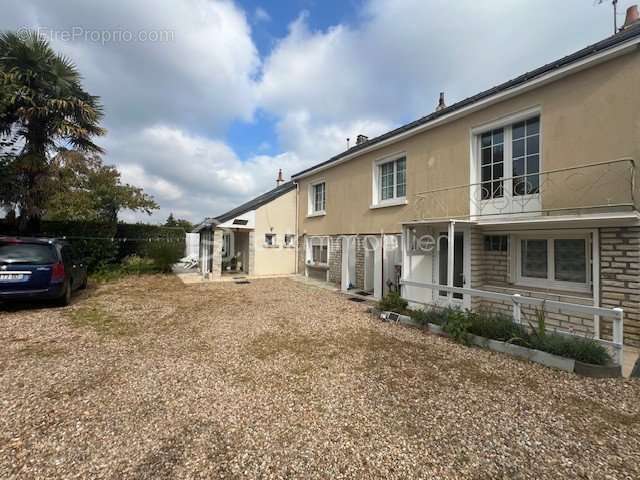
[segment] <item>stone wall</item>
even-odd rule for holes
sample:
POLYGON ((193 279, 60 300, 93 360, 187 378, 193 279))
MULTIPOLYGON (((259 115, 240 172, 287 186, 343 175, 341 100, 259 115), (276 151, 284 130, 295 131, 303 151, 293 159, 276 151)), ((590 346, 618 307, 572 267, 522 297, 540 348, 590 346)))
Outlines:
POLYGON ((358 236, 356 239, 356 288, 360 289, 364 289, 365 267, 365 258, 364 241, 364 237, 358 236))
MULTIPOLYGON (((601 274, 600 287, 600 305, 607 308, 614 308, 619 307, 624 309, 624 340, 626 344, 640 346, 640 227, 614 227, 600 229, 600 270, 601 274)), ((603 338, 611 338, 612 330, 612 324, 610 320, 601 319, 601 334, 603 338)))
POLYGON ((328 281, 337 285, 337 286, 341 286, 342 276, 342 236, 331 236, 329 239, 329 266, 328 281))
POLYGON ((298 264, 298 274, 305 275, 306 261, 306 243, 304 235, 297 235, 298 249, 298 256, 297 260, 298 264))
POLYGON ((222 271, 222 258, 223 236, 223 231, 216 228, 213 232, 213 239, 212 256, 211 263, 212 265, 210 274, 210 278, 220 278, 222 271))

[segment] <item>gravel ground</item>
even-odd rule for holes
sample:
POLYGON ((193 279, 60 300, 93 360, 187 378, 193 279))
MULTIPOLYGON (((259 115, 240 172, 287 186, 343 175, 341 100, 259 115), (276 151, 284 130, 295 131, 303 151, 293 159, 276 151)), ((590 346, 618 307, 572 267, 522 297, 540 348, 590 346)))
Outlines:
POLYGON ((185 286, 174 277, 133 278, 88 289, 69 308, 0 309, 0 478, 150 478, 554 478, 640 478, 640 381, 583 378, 474 348, 466 348, 414 329, 381 323, 367 315, 364 307, 339 295, 285 279, 260 280, 244 286, 227 283, 185 286))

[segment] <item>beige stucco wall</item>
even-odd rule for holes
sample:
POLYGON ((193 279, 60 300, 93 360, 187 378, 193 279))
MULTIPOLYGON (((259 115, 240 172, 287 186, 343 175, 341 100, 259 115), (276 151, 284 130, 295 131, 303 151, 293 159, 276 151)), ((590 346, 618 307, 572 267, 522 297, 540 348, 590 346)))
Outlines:
MULTIPOLYGON (((296 190, 294 189, 257 209, 255 223, 255 275, 262 275, 287 274, 295 273, 296 261, 296 248, 284 248, 284 234, 296 234, 296 190), (277 248, 264 248, 265 233, 276 233, 277 248)), ((293 245, 298 245, 296 240, 293 245)))
MULTIPOLYGON (((441 206, 436 214, 430 203, 416 201, 415 193, 438 188, 468 184, 470 180, 470 158, 471 130, 509 115, 535 107, 540 108, 541 126, 541 170, 545 171, 630 156, 638 160, 640 156, 640 53, 634 52, 577 73, 451 122, 416 135, 300 180, 299 233, 304 234, 340 234, 400 232, 400 222, 420 218, 469 215, 469 200, 468 189, 440 195, 441 206), (407 205, 371 210, 373 164, 377 159, 404 151, 407 158, 407 205), (321 179, 326 181, 326 216, 307 218, 308 184, 321 179)), ((629 171, 620 167, 584 169, 583 175, 555 174, 542 196, 543 209, 629 201, 629 171), (593 185, 597 178, 604 178, 603 185, 593 185), (607 170, 611 178, 602 177, 607 170)))

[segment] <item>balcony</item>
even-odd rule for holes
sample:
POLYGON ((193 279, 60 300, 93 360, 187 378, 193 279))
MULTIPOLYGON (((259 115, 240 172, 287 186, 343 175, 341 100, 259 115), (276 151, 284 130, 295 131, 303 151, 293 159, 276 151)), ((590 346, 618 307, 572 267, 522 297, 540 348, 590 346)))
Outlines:
POLYGON ((631 158, 622 158, 613 160, 548 170, 537 173, 515 177, 503 177, 499 181, 474 183, 434 189, 417 193, 413 203, 414 220, 461 219, 477 220, 493 217, 515 217, 590 213, 639 210, 638 170, 635 160, 631 158))

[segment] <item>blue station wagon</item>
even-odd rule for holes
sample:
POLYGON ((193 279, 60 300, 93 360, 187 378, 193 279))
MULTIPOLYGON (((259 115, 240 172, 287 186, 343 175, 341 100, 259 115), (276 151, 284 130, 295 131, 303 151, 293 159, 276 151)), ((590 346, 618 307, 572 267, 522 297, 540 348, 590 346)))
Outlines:
POLYGON ((69 305, 72 293, 87 286, 87 270, 85 265, 74 257, 70 244, 60 240, 41 238, 20 238, 0 237, 0 301, 39 300, 52 300, 61 305, 69 305))

